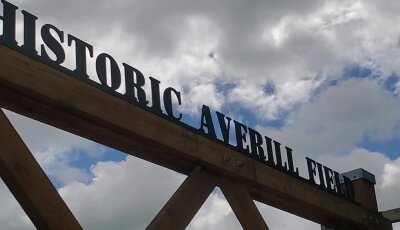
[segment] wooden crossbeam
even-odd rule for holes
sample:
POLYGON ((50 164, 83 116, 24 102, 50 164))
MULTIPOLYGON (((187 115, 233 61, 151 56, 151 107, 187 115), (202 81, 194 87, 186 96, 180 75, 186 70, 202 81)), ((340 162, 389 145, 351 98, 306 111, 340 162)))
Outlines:
POLYGON ((219 186, 232 209, 242 226, 246 230, 267 230, 269 229, 254 202, 248 191, 242 185, 223 179, 219 186))
POLYGON ((190 174, 166 204, 149 225, 146 229, 149 230, 181 230, 185 229, 211 193, 216 185, 216 178, 212 175, 203 170, 196 168, 192 174, 190 174))
POLYGON ((37 229, 42 230, 54 229, 61 230, 78 230, 82 228, 75 218, 37 162, 26 146, 1 109, 0 110, 0 175, 3 180, 19 203, 31 220, 37 229))

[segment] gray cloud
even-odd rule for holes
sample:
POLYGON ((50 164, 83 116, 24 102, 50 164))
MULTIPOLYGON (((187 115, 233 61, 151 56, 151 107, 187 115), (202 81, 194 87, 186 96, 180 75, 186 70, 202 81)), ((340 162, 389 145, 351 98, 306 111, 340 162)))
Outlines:
POLYGON ((23 210, 6 186, 2 180, 0 182, 0 201, 2 205, 2 208, 0 208, 0 224, 3 229, 12 230, 31 230, 35 229, 31 221, 26 215, 23 210))
MULTIPOLYGON (((286 1, 262 1, 242 2, 225 0, 200 2, 196 1, 96 1, 95 5, 88 1, 67 1, 53 2, 41 1, 21 1, 18 5, 38 15, 44 22, 53 22, 68 32, 74 34, 101 49, 106 49, 121 60, 130 62, 148 74, 156 77, 168 84, 172 84, 182 89, 189 89, 185 111, 196 111, 198 101, 190 101, 190 89, 220 82, 233 81, 237 85, 233 90, 244 90, 243 81, 252 88, 271 82, 276 85, 276 91, 269 103, 264 103, 261 111, 257 110, 259 104, 250 104, 248 108, 262 117, 276 119, 280 117, 280 112, 290 110, 296 105, 309 100, 316 87, 308 88, 296 98, 287 98, 288 90, 284 83, 291 81, 295 85, 299 82, 308 81, 315 86, 326 80, 340 77, 343 68, 349 63, 365 66, 371 66, 380 70, 384 77, 397 69, 396 60, 400 49, 395 49, 400 31, 395 20, 385 14, 383 7, 375 8, 374 2, 345 1, 304 1, 300 2, 286 1), (215 54, 215 60, 205 61, 210 53, 215 54), (385 25, 393 25, 390 31, 383 31, 385 25), (269 113, 259 113, 266 110, 276 111, 269 113), (196 72, 187 72, 188 69, 196 69, 196 72)), ((211 95, 216 100, 229 102, 224 93, 219 95, 217 87, 211 95)))
MULTIPOLYGON (((374 68, 380 78, 385 78, 393 72, 398 72, 398 59, 400 51, 397 46, 400 31, 395 14, 386 14, 387 6, 373 1, 366 2, 356 1, 333 1, 325 2, 309 0, 300 2, 286 1, 258 1, 244 2, 228 0, 208 1, 98 1, 94 4, 90 1, 17 1, 18 5, 38 15, 42 22, 52 23, 94 45, 98 52, 103 51, 109 52, 120 61, 126 61, 141 69, 147 75, 151 75, 159 79, 167 85, 172 85, 184 91, 184 112, 195 113, 204 101, 193 99, 191 90, 221 83, 234 82, 233 92, 259 87, 268 83, 273 83, 276 89, 273 95, 261 94, 257 101, 265 99, 266 103, 250 103, 245 107, 261 118, 274 119, 281 119, 281 114, 307 102, 321 83, 333 79, 340 79, 343 68, 350 64, 374 68), (287 97, 292 88, 285 86, 289 80, 294 86, 306 81, 314 87, 305 88, 297 97, 287 97), (210 53, 214 54, 214 60, 209 57, 210 53)), ((230 90, 215 87, 209 97, 213 101, 219 101, 227 103, 243 102, 242 98, 232 97, 230 90)), ((219 109, 220 104, 210 103, 214 108, 219 109)))
POLYGON ((270 129, 264 130, 267 134, 279 140, 284 140, 287 145, 293 147, 299 156, 316 156, 328 154, 346 154, 355 146, 366 138, 372 141, 378 142, 397 138, 399 134, 397 128, 400 124, 400 102, 389 92, 381 88, 381 86, 375 82, 370 80, 348 80, 329 87, 319 95, 314 98, 312 102, 307 104, 289 117, 286 124, 283 128, 278 130, 270 129))
POLYGON ((397 197, 400 191, 400 177, 398 177, 400 169, 400 157, 395 160, 391 160, 382 153, 369 151, 365 149, 355 148, 348 155, 342 156, 325 155, 318 157, 318 160, 342 172, 346 172, 358 168, 363 168, 375 175, 377 183, 375 187, 379 210, 383 211, 400 207, 400 202, 397 197))
POLYGON ((89 181, 91 177, 86 170, 71 166, 71 162, 76 159, 76 150, 80 150, 80 154, 84 154, 91 159, 100 159, 105 153, 105 147, 90 141, 39 122, 27 118, 5 110, 7 116, 25 143, 41 166, 46 172, 49 177, 53 179, 56 183, 63 185, 75 181, 80 181, 85 182, 89 181))
POLYGON ((185 177, 174 172, 141 160, 131 157, 127 157, 126 161, 116 162, 100 162, 93 166, 91 170, 94 175, 92 182, 86 185, 82 183, 72 183, 60 189, 60 193, 85 229, 122 229, 144 229, 182 182, 185 177))

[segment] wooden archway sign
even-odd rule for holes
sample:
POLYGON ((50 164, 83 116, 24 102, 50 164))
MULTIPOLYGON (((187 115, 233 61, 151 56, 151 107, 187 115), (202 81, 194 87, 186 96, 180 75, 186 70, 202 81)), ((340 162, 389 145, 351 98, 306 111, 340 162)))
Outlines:
MULTIPOLYGON (((0 44, 0 101, 1 107, 119 150, 184 174, 190 175, 178 191, 152 223, 148 229, 158 229, 169 221, 176 223, 181 219, 187 222, 214 186, 219 185, 242 225, 247 229, 266 229, 266 225, 255 208, 253 199, 324 225, 350 229, 391 229, 390 222, 377 213, 323 191, 313 186, 244 156, 230 149, 134 106, 52 68, 4 46, 0 44), (184 207, 186 195, 198 201, 196 207, 184 207), (204 187, 200 190, 192 187, 193 181, 203 181, 204 187), (230 161, 226 163, 225 156, 229 157, 230 161), (239 161, 243 167, 236 167, 239 161), (186 208, 193 210, 186 214, 186 208), (190 214, 186 219, 181 217, 190 214), (250 227, 246 224, 255 224, 250 227)), ((10 189, 17 188, 18 192, 13 192, 17 199, 22 193, 21 206, 40 205, 47 204, 38 197, 22 196, 36 187, 40 187, 41 191, 56 192, 44 178, 44 174, 36 173, 30 175, 36 175, 34 180, 43 181, 42 185, 29 185, 26 170, 36 167, 33 160, 20 160, 16 158, 9 161, 28 164, 20 167, 10 162, 9 167, 2 167, 2 176, 10 189), (21 186, 25 184, 29 187, 21 186)), ((7 157, 17 157, 12 152, 24 152, 25 155, 29 154, 16 135, 8 135, 13 132, 3 115, 2 120, 0 147, 3 164, 7 163, 7 157)), ((51 215, 61 223, 68 223, 72 220, 60 221, 68 216, 62 202, 56 201, 59 197, 55 201, 60 212, 55 212, 47 207, 42 208, 46 211, 51 211, 51 215)), ((49 217, 36 218, 38 207, 24 208, 28 215, 39 229, 47 229, 40 224, 49 217)))
MULTIPOLYGON (((226 127, 221 129, 224 140, 217 140, 208 106, 203 106, 201 126, 198 130, 179 121, 183 114, 174 114, 172 98, 180 105, 182 95, 170 86, 163 93, 164 112, 161 108, 160 81, 150 77, 152 106, 148 107, 144 88, 144 76, 140 71, 124 62, 126 92, 122 95, 115 91, 121 86, 121 74, 117 62, 105 52, 96 57, 96 70, 100 84, 91 80, 87 74, 86 55, 93 57, 93 47, 70 34, 64 37, 64 32, 49 24, 42 25, 41 34, 44 43, 39 56, 36 47, 36 23, 37 17, 25 11, 21 11, 24 19, 24 45, 19 45, 16 39, 16 16, 18 8, 5 0, 1 0, 3 11, 0 19, 3 23, 3 32, 0 36, 0 107, 4 108, 165 167, 189 176, 150 224, 147 229, 184 229, 207 198, 215 186, 219 186, 244 229, 269 229, 252 200, 261 202, 324 225, 338 229, 392 229, 390 221, 377 212, 374 186, 368 186, 368 198, 364 190, 351 189, 351 181, 345 176, 343 187, 338 173, 307 158, 310 179, 301 178, 293 162, 291 149, 286 146, 287 162, 282 161, 279 142, 273 140, 275 157, 272 152, 272 140, 235 120, 236 148, 229 145, 229 134, 226 127), (70 45, 75 44, 76 70, 70 70, 60 65, 65 61, 64 40, 70 45), (243 130, 248 130, 251 149, 242 145, 246 138, 243 130), (111 83, 107 82, 106 63, 110 63, 111 83), (46 46, 56 55, 54 60, 47 55, 46 46), (318 173, 321 180, 320 184, 315 183, 314 176, 318 173), (263 140, 266 144, 268 158, 262 147, 263 140), (354 194, 360 198, 354 200, 354 194)), ((0 111, 0 175, 38 229, 82 229, 78 223, 3 113, 0 111)), ((217 113, 220 124, 225 123, 226 116, 217 113)), ((361 188, 365 187, 364 181, 352 184, 361 188)))

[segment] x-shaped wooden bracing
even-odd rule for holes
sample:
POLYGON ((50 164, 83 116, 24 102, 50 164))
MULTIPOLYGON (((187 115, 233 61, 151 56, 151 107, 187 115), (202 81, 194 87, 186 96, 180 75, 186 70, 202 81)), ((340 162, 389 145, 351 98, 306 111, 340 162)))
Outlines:
POLYGON ((259 230, 264 230, 268 229, 267 225, 260 214, 249 193, 244 187, 225 178, 219 178, 206 170, 202 169, 199 167, 194 170, 187 178, 163 208, 153 220, 147 228, 148 230, 185 229, 199 209, 216 186, 218 185, 221 189, 236 216, 244 229, 259 230))
MULTIPOLYGON (((33 156, 3 112, 0 109, 0 175, 3 180, 22 207, 37 229, 77 230, 82 228, 33 156)), ((196 167, 162 209, 146 229, 153 230, 169 230, 185 229, 210 194, 216 186, 220 187, 227 200, 238 219, 244 229, 259 230, 269 229, 259 212, 246 188, 239 184, 233 182, 228 179, 219 177, 208 171, 200 167, 196 167)))

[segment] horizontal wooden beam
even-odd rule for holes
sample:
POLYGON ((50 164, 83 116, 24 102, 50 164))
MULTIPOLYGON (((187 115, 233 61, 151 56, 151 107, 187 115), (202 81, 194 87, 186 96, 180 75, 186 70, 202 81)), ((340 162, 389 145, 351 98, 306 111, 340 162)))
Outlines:
POLYGON ((82 228, 68 208, 42 169, 19 136, 3 112, 0 109, 0 176, 31 220, 37 229, 42 230, 58 229, 61 230, 78 230, 82 228))
POLYGON ((354 203, 348 202, 313 186, 253 160, 233 150, 201 136, 183 127, 135 106, 117 97, 111 96, 95 87, 84 83, 66 74, 34 60, 4 46, 0 45, 0 103, 8 109, 78 135, 109 146, 141 158, 186 174, 190 173, 195 165, 200 165, 210 170, 245 184, 249 189, 254 198, 283 210, 290 211, 294 214, 322 224, 334 222, 345 222, 356 228, 365 229, 369 224, 367 220, 372 216, 380 218, 381 222, 387 221, 376 213, 367 210, 354 203), (238 168, 235 163, 231 164, 224 163, 224 155, 229 157, 232 162, 241 162, 242 167, 238 168))

